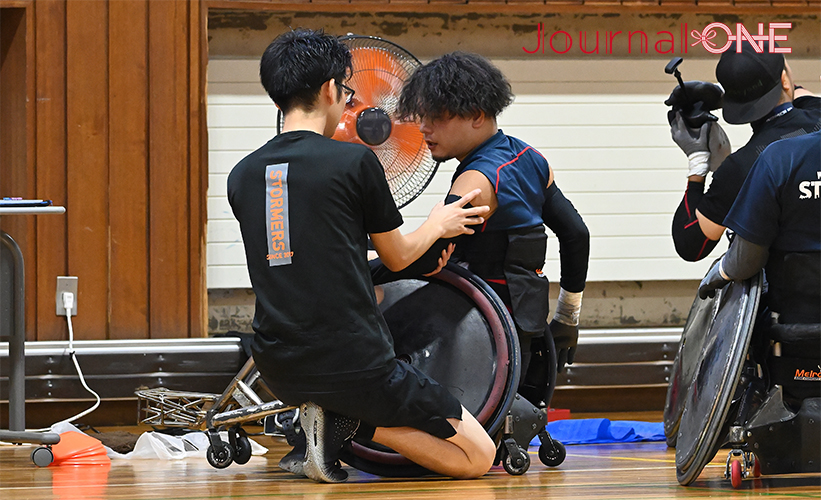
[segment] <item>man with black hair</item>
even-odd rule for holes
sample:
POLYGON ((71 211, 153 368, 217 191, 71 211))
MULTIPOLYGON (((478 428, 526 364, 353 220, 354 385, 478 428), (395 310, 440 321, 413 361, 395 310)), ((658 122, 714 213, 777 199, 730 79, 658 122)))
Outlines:
POLYGON ((448 202, 476 189, 482 190, 476 201, 491 208, 486 223, 473 234, 459 237, 453 258, 468 264, 469 269, 488 282, 511 310, 521 344, 523 377, 518 391, 534 405, 549 403, 548 383, 564 365, 573 363, 578 336, 579 315, 589 259, 589 233, 581 217, 554 182, 554 174, 545 158, 535 149, 518 139, 504 134, 497 126, 497 117, 513 100, 510 85, 500 71, 484 58, 474 54, 455 52, 443 56, 417 69, 403 88, 398 108, 400 115, 421 119, 422 133, 434 159, 440 161, 456 158, 460 163, 452 179, 448 202), (548 324, 548 281, 542 272, 546 254, 545 224, 558 236, 561 256, 561 289, 553 320, 548 324))
MULTIPOLYGON (((770 53, 768 41, 763 42, 763 52, 759 53, 748 41, 744 40, 738 53, 736 44, 731 45, 721 56, 716 68, 716 77, 724 90, 723 103, 723 116, 728 123, 737 124, 750 123, 754 133, 747 144, 729 156, 717 158, 714 145, 716 124, 708 121, 698 129, 689 128, 679 113, 671 122, 671 132, 674 140, 688 157, 689 165, 688 185, 683 198, 673 218, 672 233, 677 253, 686 261, 698 261, 708 255, 716 245, 725 229, 723 222, 758 155, 771 143, 779 139, 806 134, 821 129, 821 100, 794 84, 791 70, 781 53, 770 53), (714 171, 709 189, 705 193, 705 180, 711 164, 719 167, 714 171)), ((678 86, 670 98, 682 98, 681 90, 678 86)))
POLYGON ((406 236, 399 231, 402 221, 376 155, 366 147, 330 139, 353 92, 345 84, 351 72, 351 56, 346 46, 334 37, 316 31, 302 30, 287 32, 273 41, 262 57, 259 71, 264 88, 284 114, 283 132, 239 162, 228 177, 228 197, 241 229, 251 282, 256 295, 253 356, 262 378, 280 400, 291 405, 301 405, 300 419, 306 443, 304 463, 298 447, 280 463, 284 468, 322 482, 343 482, 348 475, 338 464, 339 450, 353 435, 385 445, 427 469, 456 478, 478 477, 489 470, 495 455, 495 445, 480 424, 446 389, 410 365, 396 359, 390 334, 378 308, 366 256, 369 235, 383 262, 396 272, 418 258, 438 239, 473 232, 467 226, 482 223, 488 207, 462 208, 479 194, 471 191, 452 205, 437 204, 420 228, 406 236))

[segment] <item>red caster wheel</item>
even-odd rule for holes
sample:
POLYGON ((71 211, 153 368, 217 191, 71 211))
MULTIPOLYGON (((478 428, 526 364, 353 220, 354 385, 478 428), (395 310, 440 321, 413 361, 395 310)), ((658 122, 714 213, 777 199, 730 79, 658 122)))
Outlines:
POLYGON ((738 460, 733 460, 730 464, 730 476, 732 487, 737 490, 741 485, 742 479, 741 462, 738 460))
POLYGON ((758 459, 754 458, 753 472, 752 474, 754 478, 758 478, 761 476, 761 472, 760 463, 758 459))

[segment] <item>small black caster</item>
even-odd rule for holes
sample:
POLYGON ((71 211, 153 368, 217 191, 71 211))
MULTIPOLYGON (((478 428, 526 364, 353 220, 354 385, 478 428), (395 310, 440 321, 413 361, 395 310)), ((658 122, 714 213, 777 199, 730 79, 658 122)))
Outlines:
POLYGON ((518 453, 507 453, 504 459, 503 464, 505 471, 512 475, 522 475, 530 468, 530 458, 526 448, 518 447, 518 453))
POLYGON ((556 467, 563 463, 566 457, 566 448, 561 442, 550 439, 541 444, 539 448, 539 457, 541 462, 545 465, 551 467, 556 467))
POLYGON ((241 465, 248 463, 252 455, 252 447, 249 438, 243 435, 239 435, 236 439, 236 443, 234 446, 234 462, 241 465))
POLYGON ((210 465, 218 469, 222 469, 228 467, 234 461, 234 455, 232 447, 227 443, 223 442, 220 442, 209 445, 207 449, 206 457, 210 465))

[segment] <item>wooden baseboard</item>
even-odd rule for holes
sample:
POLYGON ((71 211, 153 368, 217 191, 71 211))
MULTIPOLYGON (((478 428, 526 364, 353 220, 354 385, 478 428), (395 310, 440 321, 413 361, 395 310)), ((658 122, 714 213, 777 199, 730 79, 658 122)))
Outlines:
POLYGON ((617 387, 612 388, 557 388, 554 394, 551 406, 558 409, 568 409, 572 412, 625 412, 648 411, 663 411, 667 392, 667 387, 617 387))
MULTIPOLYGON (((560 388, 555 391, 551 406, 555 408, 568 409, 573 413, 592 412, 602 413, 617 412, 662 411, 667 389, 658 387, 646 388, 624 387, 626 388, 560 388)), ((90 407, 93 402, 85 401, 41 402, 35 401, 26 404, 26 428, 40 428, 47 427, 58 421, 75 415, 90 407)), ((137 424, 138 405, 136 399, 124 399, 122 400, 104 400, 98 409, 76 422, 93 426, 129 426, 137 424)), ((0 404, 0 428, 5 428, 8 424, 8 404, 4 402, 0 404)))
MULTIPOLYGON (((69 418, 82 412, 93 405, 94 401, 73 401, 47 402, 33 401, 26 404, 25 424, 28 429, 36 429, 48 427, 57 422, 69 418)), ((132 426, 137 424, 138 407, 136 398, 120 400, 103 400, 96 410, 76 421, 75 424, 84 424, 94 426, 132 426)), ((8 403, 3 401, 0 405, 0 428, 8 428, 8 403)))

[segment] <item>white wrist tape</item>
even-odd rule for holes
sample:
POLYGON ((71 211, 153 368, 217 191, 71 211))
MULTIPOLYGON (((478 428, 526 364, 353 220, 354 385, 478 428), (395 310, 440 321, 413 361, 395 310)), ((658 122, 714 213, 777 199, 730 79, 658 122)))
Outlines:
POLYGON ((579 319, 583 292, 569 292, 563 289, 560 289, 555 313, 553 319, 561 323, 571 326, 577 326, 579 323, 579 319))
POLYGON ((693 153, 688 156, 689 166, 689 171, 688 176, 696 175, 704 177, 710 170, 710 166, 709 162, 710 158, 710 151, 699 151, 693 153))
POLYGON ((722 260, 718 262, 720 263, 718 268, 720 276, 724 279, 728 281, 733 281, 733 279, 728 276, 724 270, 723 261, 723 257, 722 260))

